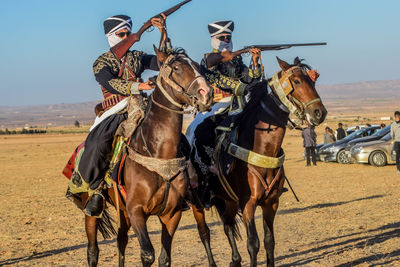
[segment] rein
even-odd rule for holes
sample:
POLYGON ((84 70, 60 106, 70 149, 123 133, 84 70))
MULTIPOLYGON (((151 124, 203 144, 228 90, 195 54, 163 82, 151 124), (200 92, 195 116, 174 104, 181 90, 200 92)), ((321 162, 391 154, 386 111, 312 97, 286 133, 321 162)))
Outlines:
POLYGON ((180 110, 175 110, 171 108, 165 106, 161 104, 154 100, 153 96, 151 96, 151 101, 156 105, 161 108, 165 110, 179 114, 192 114, 193 112, 193 110, 188 111, 180 110))

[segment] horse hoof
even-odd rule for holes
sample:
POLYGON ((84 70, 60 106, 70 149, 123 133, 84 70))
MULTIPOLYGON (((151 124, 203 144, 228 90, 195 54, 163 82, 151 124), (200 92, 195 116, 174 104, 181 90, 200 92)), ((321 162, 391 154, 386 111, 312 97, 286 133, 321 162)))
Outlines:
POLYGON ((241 263, 239 262, 231 262, 230 265, 230 267, 241 267, 241 263))

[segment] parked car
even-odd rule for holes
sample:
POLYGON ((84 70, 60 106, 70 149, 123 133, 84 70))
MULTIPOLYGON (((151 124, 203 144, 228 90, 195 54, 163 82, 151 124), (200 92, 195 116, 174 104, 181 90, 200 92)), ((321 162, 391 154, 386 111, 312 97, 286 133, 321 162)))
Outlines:
POLYGON ((378 126, 371 126, 373 127, 364 128, 357 131, 349 135, 343 139, 337 141, 333 143, 325 145, 320 148, 318 155, 321 161, 330 162, 338 162, 344 164, 348 162, 348 158, 345 153, 345 148, 348 142, 352 141, 352 140, 368 136, 374 134, 377 129, 381 128, 378 126))
POLYGON ((350 151, 353 146, 360 143, 364 143, 381 139, 382 138, 387 134, 390 132, 390 125, 387 126, 378 130, 373 134, 372 135, 361 138, 355 139, 347 143, 346 147, 345 148, 345 153, 348 158, 348 162, 346 163, 353 163, 350 151))
MULTIPOLYGON (((355 132, 356 128, 359 127, 359 129, 363 129, 367 127, 367 125, 354 125, 356 126, 351 126, 346 128, 345 130, 347 134, 348 135, 353 134, 351 133, 355 132)), ((371 127, 377 126, 381 126, 379 125, 371 125, 371 127)))
POLYGON ((356 163, 368 163, 374 166, 380 167, 389 164, 395 164, 395 154, 392 150, 394 141, 392 139, 389 133, 379 140, 374 141, 366 143, 361 143, 354 146, 350 149, 351 156, 356 163))

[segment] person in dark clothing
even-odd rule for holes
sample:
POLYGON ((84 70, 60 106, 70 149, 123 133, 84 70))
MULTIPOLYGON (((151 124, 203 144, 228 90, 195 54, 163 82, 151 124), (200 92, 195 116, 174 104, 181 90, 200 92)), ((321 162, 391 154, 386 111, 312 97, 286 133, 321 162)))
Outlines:
POLYGON ((391 131, 390 131, 392 139, 394 142, 394 144, 393 149, 396 154, 396 159, 397 173, 400 174, 400 111, 396 111, 394 115, 395 115, 395 120, 391 125, 391 131))
MULTIPOLYGON (((155 86, 150 81, 142 82, 141 77, 143 71, 149 69, 155 71, 159 70, 156 55, 148 55, 140 51, 133 50, 127 52, 121 60, 118 60, 110 50, 97 58, 93 65, 93 70, 95 78, 101 87, 104 98, 101 104, 100 112, 85 141, 84 151, 83 151, 78 168, 73 174, 72 180, 77 181, 84 180, 89 186, 89 194, 91 197, 87 203, 85 209, 85 213, 90 216, 100 216, 104 208, 104 197, 102 194, 104 187, 104 179, 109 166, 113 140, 117 130, 120 124, 127 119, 127 98, 130 97, 130 101, 138 106, 137 112, 130 117, 130 121, 140 116, 140 90, 152 90, 155 86)), ((130 17, 125 15, 118 15, 108 18, 104 22, 104 31, 111 48, 126 38, 131 34, 132 22, 130 17)), ((165 21, 165 16, 162 18, 152 18, 152 24, 159 29, 161 34, 160 49, 166 51, 170 45, 166 32, 165 21)))
POLYGON ((336 139, 339 140, 340 140, 346 137, 346 133, 344 129, 343 130, 343 125, 342 123, 338 123, 338 129, 336 130, 337 134, 336 139))
MULTIPOLYGON (((230 60, 225 61, 224 55, 231 55, 233 47, 232 36, 234 28, 234 22, 229 20, 211 22, 208 27, 211 38, 212 52, 206 54, 201 62, 201 70, 207 81, 211 84, 214 89, 214 103, 218 104, 227 104, 223 109, 224 111, 219 114, 210 112, 194 131, 195 145, 197 150, 196 155, 197 171, 199 174, 199 195, 205 206, 208 206, 210 200, 208 186, 209 176, 217 175, 218 171, 212 160, 214 151, 216 136, 215 128, 223 121, 231 121, 226 123, 228 128, 234 120, 234 119, 243 109, 246 104, 246 95, 252 84, 260 80, 261 76, 260 53, 260 49, 252 49, 249 51, 252 56, 250 66, 245 65, 241 56, 232 57, 230 60)), ((204 116, 200 113, 199 116, 204 116)))
POLYGON ((307 165, 305 166, 311 166, 311 159, 312 161, 314 166, 316 166, 316 157, 315 153, 316 143, 316 138, 317 136, 314 130, 314 127, 309 125, 307 128, 303 129, 302 133, 303 141, 303 147, 305 148, 306 152, 306 157, 307 165))

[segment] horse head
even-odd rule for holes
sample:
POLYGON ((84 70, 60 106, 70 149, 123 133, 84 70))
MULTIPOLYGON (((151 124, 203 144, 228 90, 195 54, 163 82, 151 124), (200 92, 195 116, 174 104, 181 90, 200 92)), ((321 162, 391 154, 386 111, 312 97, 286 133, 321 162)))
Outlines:
POLYGON ((158 50, 155 46, 154 49, 160 64, 160 71, 157 80, 157 85, 164 95, 171 103, 180 108, 184 108, 189 105, 194 107, 201 111, 206 111, 211 107, 213 96, 213 89, 209 86, 204 77, 200 74, 199 65, 187 56, 183 49, 176 50, 168 54, 158 50))
POLYGON ((282 70, 274 74, 270 82, 272 90, 279 98, 284 105, 289 109, 290 113, 296 115, 297 118, 302 121, 306 121, 311 125, 316 126, 322 123, 327 115, 327 111, 322 102, 315 87, 315 82, 319 75, 316 71, 311 69, 308 65, 304 64, 297 56, 295 59, 293 65, 291 65, 277 57, 277 60, 282 70))

